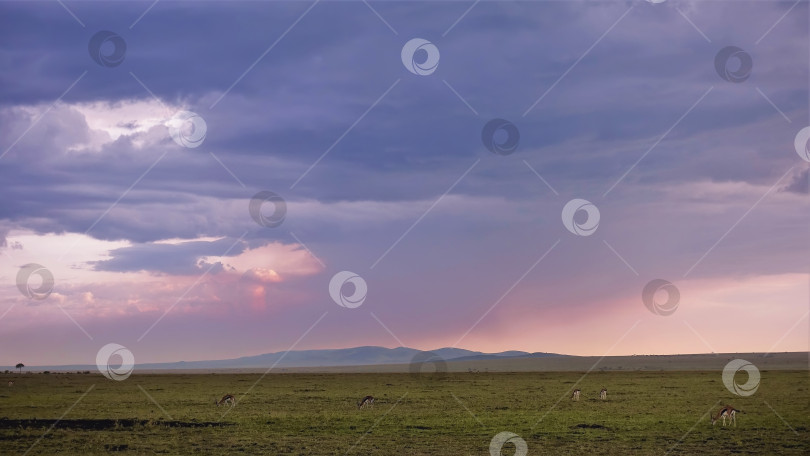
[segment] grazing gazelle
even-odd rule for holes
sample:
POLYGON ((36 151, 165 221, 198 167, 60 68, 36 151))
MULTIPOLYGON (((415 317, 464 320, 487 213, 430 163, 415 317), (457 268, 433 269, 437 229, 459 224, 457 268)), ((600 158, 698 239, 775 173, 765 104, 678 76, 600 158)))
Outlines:
POLYGON ((606 400, 607 393, 607 389, 606 388, 602 388, 599 394, 600 399, 605 400, 606 400))
POLYGON ((374 397, 369 395, 370 396, 366 396, 359 401, 357 405, 359 410, 367 406, 373 406, 375 398, 374 397))
POLYGON ((9 381, 8 384, 9 388, 10 387, 14 386, 14 381, 9 381))
POLYGON ((736 427, 736 413, 743 411, 736 409, 729 405, 725 405, 715 416, 713 416, 711 421, 713 426, 721 417, 722 419, 722 425, 725 426, 726 424, 726 418, 728 417, 730 422, 736 427))
POLYGON ((575 389, 572 394, 571 397, 572 400, 577 401, 578 401, 580 397, 581 391, 580 389, 575 389))
POLYGON ((235 398, 232 394, 227 394, 224 396, 219 400, 217 401, 215 398, 215 404, 218 406, 230 403, 230 404, 232 408, 235 404, 235 398))

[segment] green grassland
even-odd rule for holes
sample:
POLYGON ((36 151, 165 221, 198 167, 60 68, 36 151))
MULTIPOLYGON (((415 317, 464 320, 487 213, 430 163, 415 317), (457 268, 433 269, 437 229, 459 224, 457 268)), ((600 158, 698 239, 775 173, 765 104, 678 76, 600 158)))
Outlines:
MULTIPOLYGON (((222 374, 134 374, 125 381, 111 381, 94 372, 90 374, 0 374, 0 454, 231 454, 358 455, 488 455, 491 438, 503 431, 514 432, 528 443, 528 455, 555 454, 623 454, 810 454, 810 385, 807 371, 763 371, 758 391, 750 397, 737 397, 725 389, 719 372, 593 372, 583 378, 583 373, 454 373, 438 376, 384 373, 342 374, 222 374), (719 410, 721 404, 730 404, 746 412, 738 417, 738 427, 711 426, 707 412, 719 410), (231 392, 240 400, 232 409, 214 406, 214 399, 231 392), (378 398, 373 408, 357 410, 356 401, 368 393, 378 398), (578 402, 571 401, 567 394, 581 378, 582 399, 578 402), (606 402, 597 398, 600 388, 609 388, 606 402), (8 380, 15 380, 14 387, 6 387, 8 380)), ((512 454, 515 448, 507 443, 502 454, 512 454)))

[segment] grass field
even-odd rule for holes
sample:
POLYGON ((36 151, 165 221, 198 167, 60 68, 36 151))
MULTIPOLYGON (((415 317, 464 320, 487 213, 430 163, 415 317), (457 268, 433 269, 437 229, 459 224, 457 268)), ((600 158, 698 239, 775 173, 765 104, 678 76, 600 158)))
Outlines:
MULTIPOLYGON (((111 381, 98 374, 0 374, 0 454, 106 454, 112 452, 138 454, 453 455, 488 455, 491 438, 503 431, 514 432, 526 441, 529 455, 552 454, 731 454, 810 454, 810 393, 807 371, 763 371, 758 391, 750 397, 737 397, 724 388, 719 372, 592 372, 581 381, 582 399, 574 403, 566 396, 582 373, 457 373, 436 377, 401 374, 270 374, 261 379, 259 374, 159 375, 135 374, 123 382, 111 381), (718 410, 722 402, 747 412, 738 417, 738 427, 711 426, 707 413, 718 410), (213 405, 215 397, 232 392, 241 401, 230 410, 213 405), (377 397, 375 407, 358 411, 356 401, 367 393, 377 397), (602 386, 609 388, 606 402, 596 398, 602 386), (15 380, 14 387, 6 387, 8 380, 15 380)), ((515 448, 507 443, 502 454, 513 454, 515 448)))

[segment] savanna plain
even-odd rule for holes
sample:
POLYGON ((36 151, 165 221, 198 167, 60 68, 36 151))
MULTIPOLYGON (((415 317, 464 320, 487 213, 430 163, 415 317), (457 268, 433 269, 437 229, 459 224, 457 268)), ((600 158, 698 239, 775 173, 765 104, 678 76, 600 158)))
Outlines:
MULTIPOLYGON (((721 454, 810 454, 810 391, 807 371, 762 371, 759 388, 752 396, 740 397, 727 390, 718 371, 668 372, 593 372, 583 378, 583 372, 451 373, 440 375, 397 373, 284 373, 274 374, 134 374, 124 381, 111 381, 97 373, 0 373, 0 454, 269 454, 314 455, 489 455, 491 438, 503 431, 515 433, 527 442, 528 455, 721 454), (741 411, 736 427, 711 426, 709 415, 728 403, 741 411), (236 406, 215 406, 215 399, 231 393, 238 399, 236 406), (357 401, 366 394, 376 397, 375 406, 358 410, 357 401), (569 393, 575 386, 583 391, 580 401, 572 401, 569 393), (609 389, 606 401, 597 397, 602 387, 609 389)), ((507 442, 501 454, 514 454, 515 447, 507 442)))

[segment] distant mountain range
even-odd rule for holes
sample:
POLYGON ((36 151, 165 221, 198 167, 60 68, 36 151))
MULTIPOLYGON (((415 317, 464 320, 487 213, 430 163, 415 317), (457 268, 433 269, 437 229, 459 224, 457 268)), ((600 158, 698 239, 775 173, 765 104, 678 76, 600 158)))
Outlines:
MULTIPOLYGON (((406 347, 388 348, 376 346, 363 346, 351 348, 279 352, 229 359, 201 361, 185 361, 162 363, 136 363, 136 370, 189 369, 227 369, 268 368, 272 366, 279 368, 352 366, 395 364, 410 364, 415 356, 423 351, 406 347)), ((567 355, 538 352, 508 351, 497 353, 487 353, 456 348, 441 348, 430 352, 447 361, 469 361, 499 359, 521 357, 558 357, 567 355)), ((73 370, 96 370, 96 365, 62 365, 60 366, 36 366, 26 367, 27 370, 52 370, 56 371, 73 370)))

